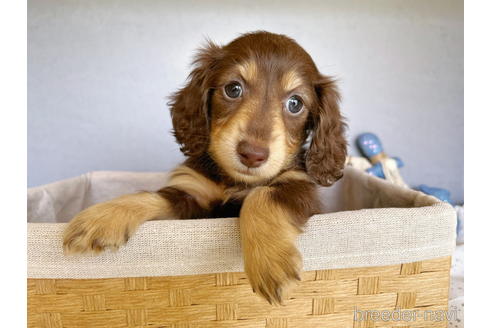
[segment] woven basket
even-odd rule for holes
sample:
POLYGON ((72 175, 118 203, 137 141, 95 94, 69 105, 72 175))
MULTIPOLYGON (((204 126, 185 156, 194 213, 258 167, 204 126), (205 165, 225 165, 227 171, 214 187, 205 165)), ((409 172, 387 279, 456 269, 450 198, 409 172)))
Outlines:
POLYGON ((198 327, 273 327, 277 328, 308 327, 448 327, 440 314, 447 309, 450 262, 455 240, 455 215, 452 207, 420 193, 400 188, 347 168, 345 176, 335 187, 322 190, 327 213, 313 217, 299 239, 299 248, 303 254, 305 271, 302 275, 302 280, 282 306, 272 306, 252 292, 242 266, 237 219, 223 219, 176 221, 155 221, 144 224, 133 239, 117 253, 106 252, 100 256, 64 257, 61 248, 61 235, 65 224, 52 222, 65 222, 79 210, 92 204, 124 193, 145 189, 157 189, 162 183, 163 174, 96 173, 28 190, 28 272, 28 327, 167 327, 171 328, 198 327))

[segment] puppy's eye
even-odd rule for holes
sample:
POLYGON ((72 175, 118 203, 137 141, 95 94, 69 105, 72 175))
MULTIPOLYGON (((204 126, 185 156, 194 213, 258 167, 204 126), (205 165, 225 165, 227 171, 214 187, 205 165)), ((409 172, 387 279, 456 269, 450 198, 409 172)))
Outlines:
POLYGON ((242 94, 242 87, 240 83, 238 82, 232 82, 228 84, 224 87, 224 88, 226 95, 230 98, 237 98, 241 96, 242 94))
POLYGON ((303 108, 303 104, 302 100, 299 96, 295 95, 294 95, 287 100, 286 105, 287 110, 292 114, 298 114, 303 108))

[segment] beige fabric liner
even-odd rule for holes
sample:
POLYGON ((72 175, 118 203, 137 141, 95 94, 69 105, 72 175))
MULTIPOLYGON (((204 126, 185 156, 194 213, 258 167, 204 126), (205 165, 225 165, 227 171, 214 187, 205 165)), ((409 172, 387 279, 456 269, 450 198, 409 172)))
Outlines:
MULTIPOLYGON (((84 208, 98 202, 110 199, 122 194, 144 190, 157 190, 165 184, 166 173, 94 172, 82 176, 39 187, 28 189, 28 278, 97 278, 188 275, 221 272, 238 272, 243 270, 240 246, 238 218, 150 221, 141 226, 136 235, 117 252, 108 251, 98 256, 86 255, 64 256, 62 250, 62 232, 70 218, 84 208)), ((326 214, 312 216, 298 242, 303 257, 305 270, 376 266, 411 262, 452 255, 455 243, 456 214, 451 206, 419 192, 399 187, 351 168, 346 168, 344 177, 332 187, 321 189, 326 214)))

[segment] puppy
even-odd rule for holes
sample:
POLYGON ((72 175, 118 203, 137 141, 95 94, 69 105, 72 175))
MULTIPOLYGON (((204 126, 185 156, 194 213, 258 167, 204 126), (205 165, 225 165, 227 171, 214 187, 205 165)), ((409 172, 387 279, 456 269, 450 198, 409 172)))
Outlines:
POLYGON ((341 177, 346 155, 345 125, 339 110, 339 94, 332 78, 320 74, 311 57, 293 40, 285 36, 266 32, 256 32, 243 35, 223 47, 210 43, 198 52, 186 86, 173 95, 170 104, 175 137, 187 159, 183 164, 172 171, 165 187, 156 192, 140 192, 95 205, 79 213, 70 223, 64 234, 64 249, 66 253, 100 252, 105 249, 116 249, 125 243, 143 222, 154 219, 191 219, 213 217, 239 217, 245 269, 253 290, 272 304, 281 304, 290 286, 300 279, 301 257, 295 246, 295 241, 309 217, 320 212, 320 204, 317 194, 317 185, 330 186, 341 177))

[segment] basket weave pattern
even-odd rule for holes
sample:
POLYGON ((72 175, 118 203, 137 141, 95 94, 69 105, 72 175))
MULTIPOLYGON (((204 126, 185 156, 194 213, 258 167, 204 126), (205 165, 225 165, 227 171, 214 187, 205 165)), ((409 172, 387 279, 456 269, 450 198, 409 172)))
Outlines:
POLYGON ((122 278, 76 280, 72 279, 28 279, 28 327, 51 328, 90 327, 138 327, 183 328, 212 327, 311 328, 446 327, 448 323, 426 320, 422 316, 410 321, 354 320, 354 310, 382 310, 409 309, 423 311, 447 310, 449 284, 450 256, 426 261, 387 266, 309 271, 303 273, 302 281, 293 291, 283 306, 272 306, 252 292, 244 273, 224 273, 183 276, 122 278))

